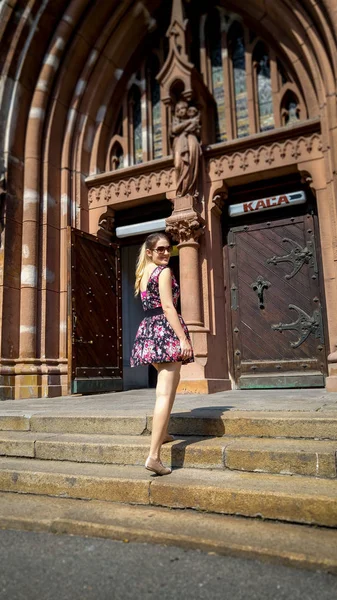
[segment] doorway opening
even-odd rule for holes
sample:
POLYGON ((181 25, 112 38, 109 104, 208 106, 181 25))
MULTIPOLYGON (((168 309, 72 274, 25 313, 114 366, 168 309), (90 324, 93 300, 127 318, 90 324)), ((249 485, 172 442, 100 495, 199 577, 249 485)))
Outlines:
MULTIPOLYGON (((140 297, 134 298, 135 269, 140 248, 148 234, 141 234, 129 238, 117 239, 121 249, 122 302, 122 330, 123 352, 123 390, 149 388, 155 388, 157 381, 157 372, 151 365, 131 368, 130 363, 130 354, 139 325, 144 316, 140 297)), ((116 213, 116 227, 167 218, 172 212, 172 206, 169 201, 163 200, 162 201, 145 205, 116 213)), ((173 249, 170 266, 179 283, 179 263, 178 250, 172 241, 173 249)))

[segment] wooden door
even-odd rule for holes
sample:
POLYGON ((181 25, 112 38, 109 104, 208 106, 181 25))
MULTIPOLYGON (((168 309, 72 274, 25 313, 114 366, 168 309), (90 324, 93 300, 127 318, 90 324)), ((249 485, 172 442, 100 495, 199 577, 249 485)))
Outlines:
POLYGON ((122 371, 122 338, 120 262, 119 249, 117 245, 102 241, 95 237, 75 229, 69 228, 69 320, 68 325, 69 369, 70 393, 96 393, 106 391, 119 391, 123 388, 122 371))
POLYGON ((231 316, 235 378, 240 388, 297 387, 323 386, 326 363, 319 282, 319 270, 315 242, 313 218, 310 214, 271 222, 230 228, 228 236, 228 264, 230 284, 229 297, 231 316))

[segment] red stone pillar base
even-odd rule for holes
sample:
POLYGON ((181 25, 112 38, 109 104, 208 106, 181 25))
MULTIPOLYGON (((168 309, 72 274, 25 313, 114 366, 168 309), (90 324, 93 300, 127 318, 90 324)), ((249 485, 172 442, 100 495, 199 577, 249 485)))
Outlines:
POLYGON ((325 383, 326 385, 326 390, 330 392, 337 392, 337 351, 335 351, 328 356, 328 370, 329 374, 327 378, 325 383))
POLYGON ((182 379, 179 384, 177 391, 178 394, 210 394, 222 391, 227 391, 232 389, 232 385, 230 379, 182 379))
POLYGON ((2 359, 0 366, 0 399, 5 400, 9 399, 13 400, 17 399, 50 397, 56 397, 68 394, 68 376, 67 359, 24 359, 2 359))

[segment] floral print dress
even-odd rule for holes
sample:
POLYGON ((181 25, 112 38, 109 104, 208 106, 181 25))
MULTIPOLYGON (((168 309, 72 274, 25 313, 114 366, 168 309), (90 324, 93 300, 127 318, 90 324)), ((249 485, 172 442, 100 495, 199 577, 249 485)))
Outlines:
MULTIPOLYGON (((181 352, 179 339, 166 318, 164 314, 160 314, 145 317, 140 324, 131 353, 130 363, 132 367, 143 365, 148 365, 154 363, 179 362, 186 364, 194 361, 194 357, 183 360, 181 356, 181 352)), ((157 308, 161 309, 161 302, 159 292, 159 277, 163 269, 170 267, 165 266, 158 266, 153 270, 148 281, 146 292, 141 293, 141 298, 144 311, 145 310, 157 308)), ((174 306, 177 306, 179 295, 179 286, 172 272, 172 293, 174 306)), ((186 325, 180 314, 178 316, 187 338, 190 341, 189 333, 186 325)))

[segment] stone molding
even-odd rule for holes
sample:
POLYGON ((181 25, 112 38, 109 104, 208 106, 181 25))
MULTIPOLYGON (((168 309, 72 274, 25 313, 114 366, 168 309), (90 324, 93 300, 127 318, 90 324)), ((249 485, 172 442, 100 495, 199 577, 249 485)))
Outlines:
POLYGON ((274 168, 292 165, 297 162, 302 162, 310 160, 322 158, 322 142, 320 133, 313 134, 293 139, 290 137, 284 141, 276 142, 261 145, 256 148, 251 147, 243 151, 226 152, 222 157, 209 159, 209 176, 212 182, 219 179, 226 179, 248 173, 255 173, 260 170, 264 170, 270 168, 274 168))
MULTIPOLYGON (((323 158, 323 144, 316 120, 293 128, 276 130, 238 140, 203 148, 206 173, 209 180, 214 181, 224 180, 265 170, 286 167, 305 162, 323 158)), ((104 207, 108 205, 120 206, 129 201, 159 196, 173 197, 176 186, 172 155, 163 159, 140 164, 113 172, 95 175, 87 178, 89 209, 104 207)))
POLYGON ((89 191, 89 208, 95 208, 108 205, 121 204, 129 200, 142 199, 145 197, 154 196, 175 191, 175 177, 174 168, 167 169, 162 169, 154 170, 148 174, 142 174, 138 176, 123 177, 122 171, 120 171, 120 180, 106 185, 101 185, 98 187, 92 187, 89 191))

